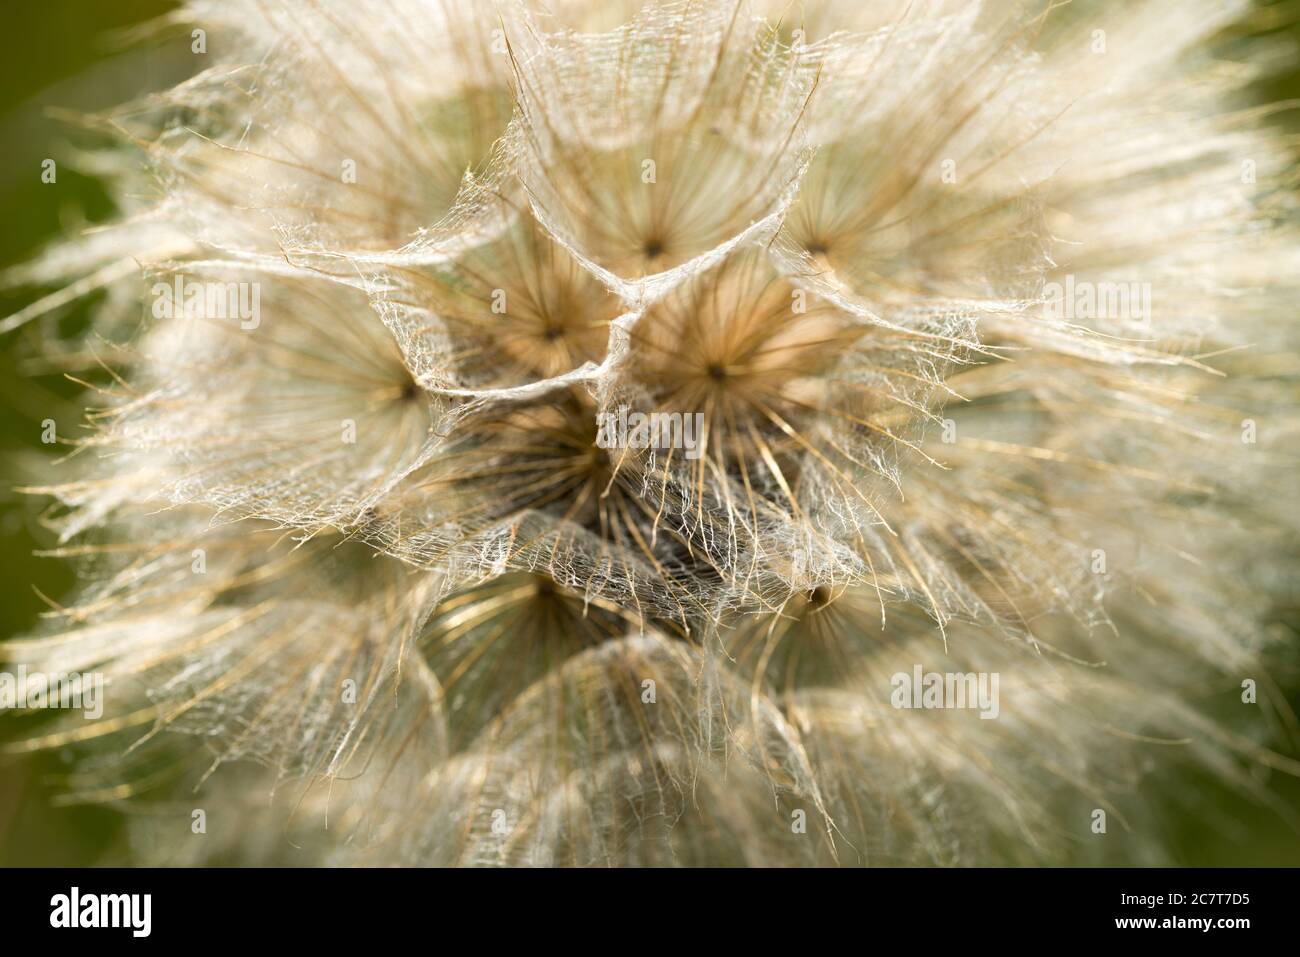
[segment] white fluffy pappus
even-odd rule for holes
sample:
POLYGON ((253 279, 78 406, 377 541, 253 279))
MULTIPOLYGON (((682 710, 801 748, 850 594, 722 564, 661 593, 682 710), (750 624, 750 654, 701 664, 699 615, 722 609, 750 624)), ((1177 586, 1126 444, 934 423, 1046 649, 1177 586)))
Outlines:
POLYGON ((42 329, 39 348, 76 359, 43 315, 95 287, 112 287, 88 337, 100 365, 86 439, 32 491, 52 497, 59 555, 84 562, 81 592, 3 654, 32 668, 104 672, 110 710, 97 723, 40 728, 15 748, 76 747, 70 796, 134 806, 141 858, 481 865, 954 864, 1168 861, 1152 780, 1190 762, 1268 802, 1258 770, 1297 774, 1295 720, 1268 676, 1271 655, 1295 636, 1277 622, 1294 582, 1290 444, 1297 433, 1294 334, 1287 307, 1298 291, 1293 158, 1241 92, 1255 68, 1220 58, 1216 37, 1244 15, 1238 3, 805 2, 659 2, 193 2, 174 19, 207 31, 205 67, 191 80, 99 120, 118 137, 123 220, 89 240, 71 239, 13 277, 57 290, 5 324, 42 329), (597 422, 621 409, 700 413, 699 448, 600 447, 597 422), (996 715, 938 696, 900 708, 892 690, 914 671, 998 677, 996 715), (189 828, 177 794, 203 793, 212 840, 197 852, 166 837, 189 828), (196 287, 192 308, 154 310, 159 294, 196 287))

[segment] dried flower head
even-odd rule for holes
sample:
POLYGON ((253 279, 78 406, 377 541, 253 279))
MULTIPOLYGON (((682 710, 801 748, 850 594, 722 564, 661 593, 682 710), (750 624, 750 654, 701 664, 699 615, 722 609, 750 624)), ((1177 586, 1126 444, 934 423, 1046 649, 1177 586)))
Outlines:
POLYGON ((1155 762, 1189 759, 1250 790, 1250 767, 1300 771, 1269 736, 1290 714, 1268 686, 1265 656, 1295 524, 1284 451, 1297 429, 1288 313, 1298 277, 1291 159, 1238 93, 1253 69, 1213 58, 1213 39, 1241 13, 1236 3, 815 2, 193 1, 177 19, 207 31, 207 66, 189 81, 95 121, 121 140, 104 162, 120 181, 121 221, 58 247, 16 277, 61 288, 5 323, 24 326, 97 287, 111 289, 82 351, 41 318, 48 355, 96 357, 89 433, 45 484, 62 556, 83 561, 84 587, 39 633, 2 649, 33 671, 104 673, 109 709, 98 720, 35 730, 18 748, 77 746, 82 757, 69 791, 81 800, 137 801, 141 854, 194 860, 289 860, 472 864, 972 863, 1166 859, 1136 784, 1155 762), (175 848, 197 801, 217 839, 200 852, 175 848), (1260 684, 1249 718, 1227 720, 1213 704, 1260 684), (1107 815, 1136 834, 1122 850, 1103 846, 1107 815))

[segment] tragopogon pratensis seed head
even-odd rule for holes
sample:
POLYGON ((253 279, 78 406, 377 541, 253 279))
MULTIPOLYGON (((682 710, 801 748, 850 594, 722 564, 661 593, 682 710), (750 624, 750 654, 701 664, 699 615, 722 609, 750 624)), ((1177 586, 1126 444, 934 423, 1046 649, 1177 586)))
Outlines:
MULTIPOLYGON (((38 633, 3 650, 35 672, 104 672, 109 706, 97 721, 41 728, 18 747, 78 746, 86 764, 73 796, 147 803, 199 783, 209 808, 239 809, 241 830, 182 853, 208 859, 487 864, 971 863, 1165 859, 1154 830, 1102 849, 1087 809, 1143 820, 1134 784, 1153 762, 1184 754, 1235 781, 1239 763, 1299 770, 1258 735, 1209 719, 1201 699, 1260 674, 1285 543, 1295 530, 1282 453, 1296 430, 1290 355, 1297 270, 1290 159, 1239 95, 1252 70, 1211 58, 1237 3, 852 2, 401 0, 193 3, 178 17, 207 30, 207 53, 193 79, 110 116, 122 220, 60 246, 19 276, 56 289, 4 325, 42 329, 41 349, 96 360, 87 432, 45 483, 62 557, 83 561, 84 586, 38 633), (67 349, 43 315, 94 288, 110 288, 84 350, 67 349)), ((166 835, 167 803, 140 825, 166 835)), ((142 844, 175 860, 173 841, 142 844)))

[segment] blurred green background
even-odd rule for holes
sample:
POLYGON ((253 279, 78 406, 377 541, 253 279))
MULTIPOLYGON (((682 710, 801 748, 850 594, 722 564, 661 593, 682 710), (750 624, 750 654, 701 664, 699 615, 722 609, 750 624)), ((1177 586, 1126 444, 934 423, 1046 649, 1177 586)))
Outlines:
MULTIPOLYGON (((178 34, 145 44, 131 44, 122 31, 154 20, 175 5, 167 0, 45 0, 39 3, 5 3, 0 10, 0 142, 4 143, 0 174, 0 270, 30 258, 55 237, 110 216, 114 209, 98 182, 77 172, 68 148, 80 135, 77 129, 49 114, 51 107, 93 112, 183 79, 196 67, 186 36, 178 34), (45 157, 58 162, 57 183, 42 184, 39 170, 45 157)), ((33 556, 34 549, 50 547, 53 538, 39 523, 43 500, 13 491, 39 473, 34 465, 49 449, 40 444, 40 421, 52 417, 65 435, 81 420, 80 388, 57 372, 43 369, 36 363, 36 323, 0 338, 0 595, 0 640, 25 633, 45 607, 35 590, 57 599, 68 595, 75 580, 65 562, 33 556)), ((99 807, 54 807, 58 754, 20 759, 0 757, 0 865, 74 865, 100 863, 119 835, 119 814, 99 807)), ((33 290, 0 288, 0 317, 7 317, 33 300, 33 290)), ((61 312, 57 320, 68 332, 83 326, 94 297, 61 312)))
MULTIPOLYGON (((146 43, 129 43, 122 30, 155 20, 174 5, 166 0, 45 0, 4 3, 0 16, 0 139, 5 146, 0 175, 0 269, 28 259, 56 236, 111 216, 112 206, 100 185, 63 161, 79 132, 47 114, 51 106, 89 112, 115 105, 149 90, 163 89, 203 65, 191 51, 186 30, 162 30, 146 43), (41 183, 40 162, 48 156, 60 162, 56 186, 41 183)), ((56 599, 69 595, 74 576, 65 563, 32 555, 53 541, 38 519, 44 502, 12 490, 41 472, 40 421, 47 417, 71 426, 81 420, 80 387, 38 364, 34 324, 0 340, 0 640, 26 632, 45 606, 35 590, 56 599)), ((1300 838, 1284 810, 1300 811, 1300 781, 1276 774, 1266 782, 1276 802, 1273 809, 1246 800, 1208 777, 1181 771, 1182 781, 1162 783, 1162 791, 1188 797, 1159 822, 1182 864, 1300 866, 1300 838)), ((57 753, 19 759, 0 757, 0 866, 78 865, 122 862, 121 815, 106 808, 57 806, 54 782, 61 765, 57 753)), ((1288 33, 1300 42, 1297 3, 1258 4, 1241 34, 1288 33)), ((1300 63, 1255 87, 1260 102, 1300 98, 1300 63)), ((1293 710, 1300 711, 1300 688, 1294 655, 1276 662, 1293 710)), ((0 288, 0 319, 32 301, 32 291, 0 288)), ((69 332, 84 324, 95 297, 62 311, 57 320, 69 332)), ((1294 653, 1297 616, 1295 608, 1281 610, 1279 622, 1294 653)), ((1294 108, 1272 120, 1299 130, 1294 108)))

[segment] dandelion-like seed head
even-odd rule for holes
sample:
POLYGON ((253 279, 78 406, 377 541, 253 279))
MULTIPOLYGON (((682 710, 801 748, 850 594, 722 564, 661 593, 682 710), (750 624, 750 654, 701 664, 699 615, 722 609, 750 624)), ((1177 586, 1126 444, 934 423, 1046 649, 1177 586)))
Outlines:
MULTIPOLYGON (((87 379, 91 407, 73 455, 28 490, 50 498, 57 556, 82 563, 82 588, 4 654, 33 668, 107 674, 109 710, 93 723, 35 727, 17 748, 78 748, 74 797, 141 804, 140 834, 163 833, 169 794, 191 788, 261 824, 212 843, 214 859, 279 860, 282 845, 314 861, 498 865, 965 863, 1111 860, 1088 811, 1145 820, 1136 782, 1154 757, 1175 751, 1249 790, 1245 764, 1300 771, 1257 730, 1210 718, 1202 699, 1260 674, 1275 633, 1263 625, 1287 583, 1273 568, 1294 528, 1280 453, 1296 430, 1284 305, 1295 292, 1294 206, 1278 139, 1235 99, 1247 75, 1209 57, 1235 5, 958 3, 530 2, 195 2, 176 16, 209 32, 205 61, 192 79, 109 116, 123 217, 15 273, 54 290, 8 321, 87 379), (81 343, 61 342, 51 312, 99 288, 108 291, 81 343)), ((1162 859, 1155 832, 1129 846, 1134 860, 1162 859)))

